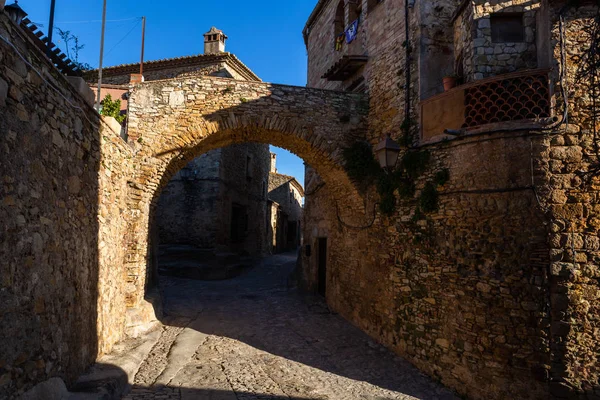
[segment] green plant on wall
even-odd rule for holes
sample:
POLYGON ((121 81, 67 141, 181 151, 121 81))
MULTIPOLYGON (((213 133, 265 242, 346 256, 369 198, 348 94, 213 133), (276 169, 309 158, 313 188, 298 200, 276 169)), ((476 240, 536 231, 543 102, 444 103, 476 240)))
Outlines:
MULTIPOLYGON (((366 142, 360 141, 345 149, 343 153, 345 164, 345 168, 350 178, 356 183, 360 190, 364 191, 374 184, 380 197, 379 208, 384 215, 392 215, 396 208, 396 199, 395 192, 398 191, 399 196, 404 199, 413 199, 416 192, 416 181, 428 168, 430 161, 430 153, 426 151, 407 151, 399 162, 399 167, 392 171, 386 171, 380 167, 373 155, 371 146, 366 142)), ((446 168, 435 173, 434 179, 426 183, 417 201, 419 212, 432 212, 438 209, 438 186, 444 185, 449 180, 449 172, 446 168)))
POLYGON ((121 123, 125 120, 126 116, 121 113, 121 101, 118 99, 113 101, 111 95, 107 94, 101 103, 102 107, 100 113, 102 115, 109 116, 115 118, 117 122, 121 123))

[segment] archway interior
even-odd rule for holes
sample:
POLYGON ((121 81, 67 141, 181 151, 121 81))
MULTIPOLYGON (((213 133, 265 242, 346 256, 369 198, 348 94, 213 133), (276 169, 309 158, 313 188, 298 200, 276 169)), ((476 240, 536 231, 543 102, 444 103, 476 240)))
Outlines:
POLYGON ((212 150, 197 157, 176 173, 162 190, 158 198, 150 229, 157 244, 157 266, 160 274, 203 280, 218 280, 231 278, 244 272, 257 263, 258 259, 268 255, 297 250, 301 243, 301 235, 304 190, 302 180, 279 172, 280 165, 285 171, 294 171, 303 177, 305 168, 301 159, 279 148, 278 154, 284 156, 283 162, 277 159, 277 153, 272 152, 269 145, 253 143, 243 143, 212 150), (289 157, 294 157, 295 168, 286 168, 289 163, 289 157))
MULTIPOLYGON (((273 131, 258 130, 240 130, 227 132, 223 135, 213 134, 196 145, 156 154, 156 158, 165 158, 169 160, 161 175, 150 204, 150 213, 148 224, 147 288, 158 282, 159 267, 164 274, 169 266, 179 263, 180 270, 177 274, 205 279, 220 279, 230 276, 228 269, 214 272, 213 267, 228 264, 224 260, 231 259, 242 264, 254 262, 249 259, 279 252, 296 250, 301 243, 303 223, 302 217, 288 210, 294 206, 302 210, 303 198, 289 181, 285 188, 273 188, 263 177, 268 177, 271 170, 269 147, 266 143, 288 150, 291 154, 302 155, 306 164, 319 166, 314 170, 323 171, 324 179, 337 187, 344 184, 351 185, 340 166, 333 161, 330 156, 299 138, 273 131), (221 174, 226 173, 253 188, 236 199, 229 195, 219 197, 218 182, 205 182, 204 186, 214 191, 210 196, 201 195, 200 208, 207 206, 213 210, 201 209, 200 218, 207 218, 207 212, 216 212, 221 215, 211 215, 215 237, 212 243, 198 237, 197 230, 193 228, 189 240, 172 240, 177 246, 168 247, 160 220, 169 221, 176 228, 175 218, 170 218, 169 213, 164 211, 165 205, 177 207, 174 197, 181 188, 193 186, 195 178, 211 180, 203 171, 193 171, 196 160, 204 160, 205 167, 214 163, 221 174), (211 260, 207 274, 195 270, 189 257, 211 260), (249 155, 239 149, 253 149, 254 153, 260 148, 264 157, 261 163, 255 154, 249 155), (289 196, 275 198, 269 193, 269 189, 289 196), (240 229, 242 225, 240 237, 233 237, 240 229), (223 158, 222 162, 216 161, 215 156, 223 158), (255 227, 265 227, 263 233, 255 227), (250 170, 258 168, 262 173, 250 170), (257 207, 254 203, 265 203, 257 207)), ((183 222, 193 224, 195 217, 191 216, 183 222)), ((297 182, 302 190, 303 182, 297 182)), ((183 213, 179 212, 180 221, 183 213)))

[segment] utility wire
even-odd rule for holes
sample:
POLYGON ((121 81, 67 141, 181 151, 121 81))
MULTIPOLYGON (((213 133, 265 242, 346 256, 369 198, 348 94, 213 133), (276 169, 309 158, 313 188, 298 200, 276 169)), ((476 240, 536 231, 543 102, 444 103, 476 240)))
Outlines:
MULTIPOLYGON (((96 23, 100 23, 103 21, 101 20, 90 20, 88 21, 58 21, 54 23, 57 24, 81 24, 96 23)), ((106 21, 107 23, 112 22, 119 22, 136 20, 140 20, 143 18, 141 17, 131 17, 133 18, 122 19, 108 20, 106 21)), ((35 22, 32 22, 36 25, 40 27, 44 27, 44 24, 35 22)))
POLYGON ((141 19, 140 19, 116 44, 108 51, 106 55, 108 56, 112 51, 128 37, 139 24, 141 21, 141 19))

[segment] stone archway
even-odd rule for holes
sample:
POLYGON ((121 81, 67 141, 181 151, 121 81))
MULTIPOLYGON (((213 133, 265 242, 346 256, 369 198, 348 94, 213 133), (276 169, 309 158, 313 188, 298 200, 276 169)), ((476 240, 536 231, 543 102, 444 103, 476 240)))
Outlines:
POLYGON ((127 302, 128 307, 136 307, 142 302, 148 274, 149 250, 148 244, 150 216, 161 190, 176 172, 197 156, 214 149, 239 143, 252 142, 271 144, 290 150, 315 169, 329 186, 329 191, 338 201, 340 212, 351 216, 363 208, 362 198, 344 171, 342 160, 342 149, 355 140, 365 139, 367 104, 363 95, 254 82, 243 82, 226 79, 202 77, 189 77, 180 79, 144 83, 134 88, 129 103, 129 135, 137 147, 133 162, 135 171, 130 183, 126 245, 126 267, 128 279, 127 302))

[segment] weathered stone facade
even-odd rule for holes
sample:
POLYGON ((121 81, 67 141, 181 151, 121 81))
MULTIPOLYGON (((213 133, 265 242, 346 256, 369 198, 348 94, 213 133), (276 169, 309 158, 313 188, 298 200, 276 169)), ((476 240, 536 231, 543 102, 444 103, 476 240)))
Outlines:
MULTIPOLYGON (((305 31, 309 50, 309 84, 329 88, 366 90, 366 95, 199 76, 136 84, 129 101, 129 145, 107 126, 14 24, 0 12, 0 159, 3 183, 0 201, 1 236, 0 333, 9 343, 0 347, 0 396, 11 397, 50 377, 59 375, 68 381, 124 335, 135 319, 146 319, 143 296, 152 283, 154 235, 151 226, 160 193, 174 175, 197 156, 235 143, 268 143, 291 150, 308 163, 301 282, 310 289, 322 289, 330 307, 440 381, 471 398, 597 398, 599 394, 599 209, 598 154, 590 92, 576 77, 589 41, 586 31, 597 14, 597 6, 587 2, 576 8, 544 0, 536 13, 536 37, 545 32, 549 49, 535 45, 536 59, 547 53, 555 123, 534 128, 501 122, 476 131, 463 128, 442 140, 420 141, 420 101, 441 91, 441 81, 421 74, 433 54, 439 73, 454 69, 453 24, 441 48, 434 48, 435 31, 426 27, 436 13, 449 23, 460 5, 440 0, 434 4, 418 1, 407 11, 402 0, 363 1, 360 33, 345 52, 366 52, 369 58, 345 81, 322 80, 341 54, 333 48, 338 2, 323 0, 305 31), (389 217, 378 212, 379 197, 373 187, 361 192, 343 168, 343 149, 359 139, 377 143, 384 132, 399 140, 407 133, 405 152, 430 154, 421 174, 414 179, 415 193, 395 193, 396 207, 389 217), (437 208, 422 210, 424 193, 443 170, 449 178, 437 184, 437 208), (408 21, 409 41, 405 42, 405 16, 408 21)), ((343 8, 349 23, 358 9, 355 2, 343 8)), ((472 72, 479 71, 478 57, 474 38, 472 72)))
POLYGON ((320 170, 324 178, 338 191, 340 198, 340 212, 352 219, 355 209, 361 209, 360 196, 342 168, 340 143, 346 143, 357 138, 365 138, 364 123, 365 103, 362 95, 253 82, 246 82, 210 77, 191 77, 180 80, 149 82, 134 86, 129 104, 129 136, 137 147, 135 161, 140 167, 131 182, 134 188, 129 205, 136 217, 129 219, 128 254, 128 277, 132 289, 128 295, 129 305, 134 306, 140 302, 146 282, 147 264, 148 221, 156 206, 159 193, 173 175, 195 157, 206 152, 233 144, 248 142, 267 143, 289 149, 320 170))
POLYGON ((396 192, 397 209, 391 217, 373 214, 377 203, 372 199, 360 227, 336 217, 329 187, 307 168, 305 243, 314 250, 304 252, 305 283, 317 291, 320 239, 327 238, 327 299, 332 308, 445 384, 472 398, 539 398, 576 396, 592 398, 598 397, 598 309, 593 306, 598 295, 598 259, 595 251, 598 183, 583 184, 576 171, 585 171, 597 162, 589 114, 584 112, 590 100, 574 80, 578 56, 586 48, 583 27, 598 10, 592 5, 566 9, 563 41, 569 55, 561 66, 561 39, 558 14, 564 2, 453 2, 415 2, 406 14, 409 25, 406 38, 404 2, 389 0, 377 3, 363 1, 361 26, 357 40, 369 61, 344 82, 322 79, 342 55, 329 45, 334 40, 333 23, 338 1, 320 1, 305 30, 309 59, 309 86, 346 89, 362 74, 370 97, 369 138, 374 145, 388 131, 401 142, 408 125, 410 153, 427 151, 430 156, 426 172, 416 180, 416 194, 405 199, 396 192), (441 78, 454 72, 461 51, 466 82, 524 68, 553 67, 549 77, 554 89, 555 115, 559 121, 563 110, 559 74, 565 69, 571 109, 568 129, 563 122, 529 131, 524 124, 496 124, 472 136, 466 131, 426 144, 420 142, 418 121, 429 117, 420 114, 419 102, 442 91, 441 78), (490 14, 504 12, 523 12, 524 44, 492 44, 490 14), (446 168, 450 179, 438 189, 439 203, 437 211, 424 213, 417 209, 426 184, 446 168), (435 15, 448 23, 436 33, 430 18, 435 15))
POLYGON ((195 159, 174 176, 160 196, 156 217, 160 244, 185 244, 222 251, 236 251, 254 255, 264 254, 268 251, 266 225, 266 215, 267 199, 265 191, 268 180, 269 156, 268 145, 244 144, 222 149, 213 150, 195 159), (236 207, 245 210, 245 221, 233 221, 232 210, 236 207), (239 222, 246 224, 240 237, 232 238, 235 229, 234 225, 239 222))
POLYGON ((125 201, 128 194, 127 177, 131 172, 131 150, 57 70, 48 63, 45 56, 4 13, 0 13, 0 89, 0 163, 2 185, 0 191, 0 251, 2 258, 0 265, 0 336, 4 339, 0 351, 0 398, 13 398, 36 383, 55 376, 71 381, 101 353, 108 351, 114 342, 123 338, 125 327, 125 271, 123 267, 125 201))

